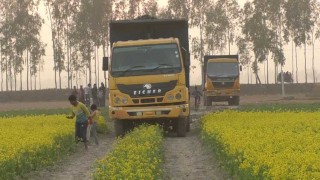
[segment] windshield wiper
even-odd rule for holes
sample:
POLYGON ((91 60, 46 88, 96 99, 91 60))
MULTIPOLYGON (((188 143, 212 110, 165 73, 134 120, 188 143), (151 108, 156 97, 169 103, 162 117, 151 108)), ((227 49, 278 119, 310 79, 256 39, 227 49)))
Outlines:
POLYGON ((141 65, 137 66, 133 66, 121 72, 120 76, 121 76, 130 71, 137 68, 143 68, 146 66, 142 66, 141 65))
POLYGON ((234 77, 239 76, 235 74, 218 74, 216 75, 209 75, 209 77, 216 78, 221 78, 234 77))
POLYGON ((156 70, 162 67, 169 66, 169 67, 173 67, 173 65, 169 64, 157 64, 159 65, 151 70, 156 70))

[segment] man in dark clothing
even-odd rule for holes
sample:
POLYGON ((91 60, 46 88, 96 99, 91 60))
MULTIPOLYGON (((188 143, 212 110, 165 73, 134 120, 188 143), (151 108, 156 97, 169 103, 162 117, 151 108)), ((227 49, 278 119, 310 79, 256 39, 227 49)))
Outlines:
POLYGON ((195 109, 198 110, 200 102, 200 96, 202 96, 202 93, 201 92, 197 90, 197 86, 196 85, 195 90, 192 94, 194 96, 195 100, 195 109))
POLYGON ((85 104, 85 93, 82 85, 81 84, 78 94, 79 97, 78 98, 81 103, 85 104))
POLYGON ((99 96, 99 105, 102 107, 106 106, 105 105, 105 101, 106 89, 104 83, 101 83, 101 86, 99 88, 99 94, 98 92, 99 96))
POLYGON ((73 95, 77 97, 78 97, 78 92, 75 85, 71 93, 71 95, 73 95))
POLYGON ((98 89, 96 84, 94 84, 92 90, 93 105, 94 104, 98 104, 98 89))

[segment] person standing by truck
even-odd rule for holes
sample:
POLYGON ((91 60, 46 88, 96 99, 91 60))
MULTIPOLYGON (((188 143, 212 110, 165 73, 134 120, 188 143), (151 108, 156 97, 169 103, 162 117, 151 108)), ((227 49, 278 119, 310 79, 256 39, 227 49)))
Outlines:
POLYGON ((101 87, 100 85, 98 94, 99 96, 98 95, 99 100, 99 106, 104 107, 105 105, 105 103, 106 99, 105 101, 106 90, 105 86, 103 82, 101 82, 101 87))
POLYGON ((203 94, 199 91, 198 90, 196 85, 195 87, 195 91, 191 94, 194 96, 195 100, 195 110, 198 110, 199 108, 200 102, 200 98, 202 95, 203 94))
POLYGON ((90 113, 87 107, 82 103, 78 101, 77 102, 77 97, 73 95, 70 95, 68 99, 69 99, 69 101, 72 106, 72 115, 68 115, 67 118, 70 119, 74 119, 72 118, 76 117, 75 132, 75 138, 77 144, 80 141, 84 142, 85 149, 88 149, 87 138, 87 121, 90 116, 90 113))

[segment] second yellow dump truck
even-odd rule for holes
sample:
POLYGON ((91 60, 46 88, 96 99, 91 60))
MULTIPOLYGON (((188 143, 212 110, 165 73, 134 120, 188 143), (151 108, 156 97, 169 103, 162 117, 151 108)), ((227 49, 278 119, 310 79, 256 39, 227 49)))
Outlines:
POLYGON ((204 57, 204 66, 203 77, 205 82, 204 93, 204 106, 211 106, 212 102, 216 102, 227 101, 229 105, 239 105, 240 99, 240 75, 241 67, 239 64, 239 60, 238 55, 220 55, 216 56, 208 55, 204 57))
MULTIPOLYGON (((115 131, 117 136, 122 135, 136 124, 141 123, 158 123, 176 132, 178 136, 185 136, 190 127, 189 114, 189 68, 190 64, 188 34, 188 20, 183 20, 138 19, 136 20, 126 20, 114 21, 110 23, 110 39, 112 54, 107 68, 109 76, 109 116, 115 121, 115 131)), ((104 62, 108 59, 104 57, 104 62)))

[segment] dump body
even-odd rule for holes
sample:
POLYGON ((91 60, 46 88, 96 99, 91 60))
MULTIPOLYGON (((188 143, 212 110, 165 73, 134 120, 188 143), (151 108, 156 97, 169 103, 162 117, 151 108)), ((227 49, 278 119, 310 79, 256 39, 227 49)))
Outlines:
POLYGON ((112 52, 109 67, 109 116, 116 121, 116 133, 120 135, 129 127, 133 124, 143 122, 156 122, 161 124, 174 126, 177 131, 179 136, 184 136, 188 127, 189 119, 189 69, 190 61, 188 35, 188 22, 185 20, 168 20, 146 19, 148 20, 116 21, 110 23, 110 40, 112 52))
POLYGON ((240 97, 240 70, 239 66, 238 55, 223 55, 219 56, 204 56, 204 69, 203 74, 205 83, 204 94, 204 102, 206 106, 211 106, 213 101, 214 102, 227 101, 229 105, 239 105, 240 97))

